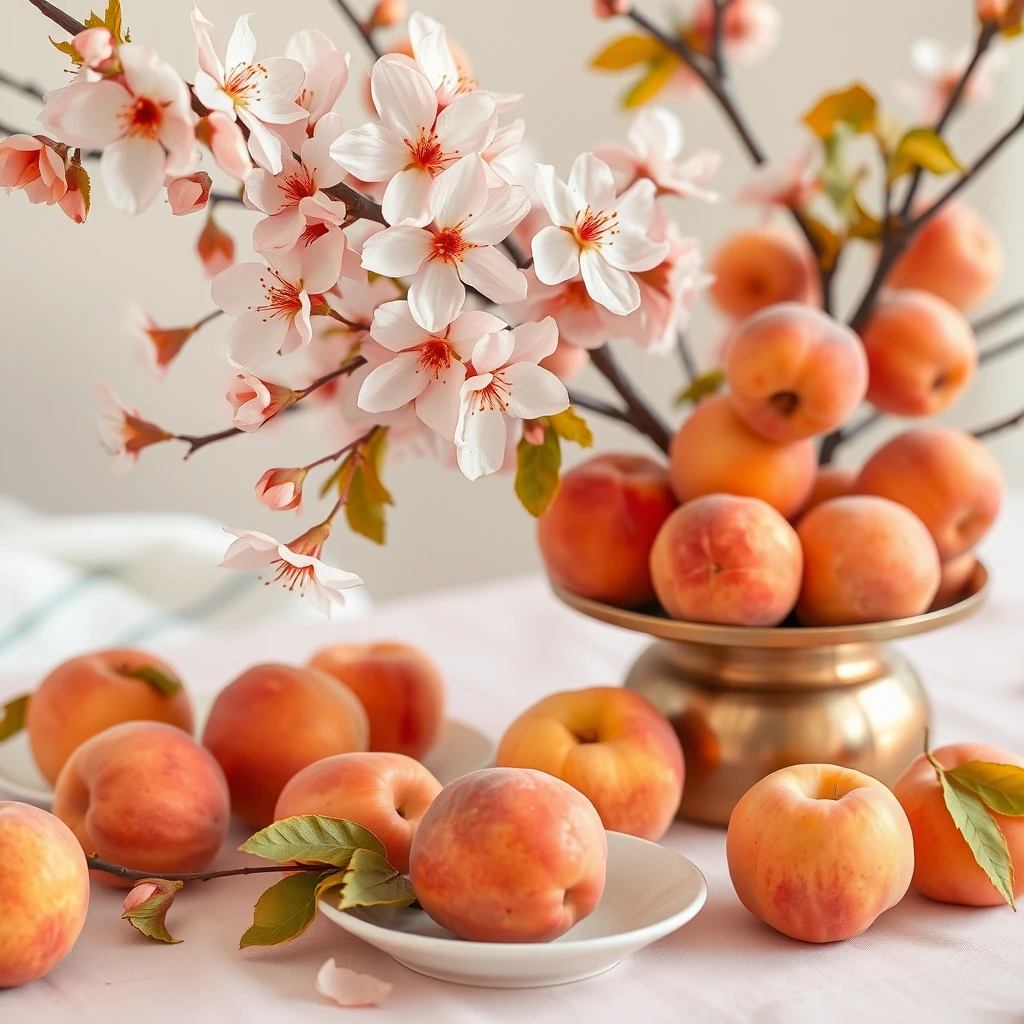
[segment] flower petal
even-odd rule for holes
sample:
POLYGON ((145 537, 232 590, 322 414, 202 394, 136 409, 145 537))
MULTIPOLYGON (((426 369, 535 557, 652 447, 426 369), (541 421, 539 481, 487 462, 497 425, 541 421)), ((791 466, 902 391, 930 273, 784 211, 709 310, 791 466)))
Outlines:
POLYGON ((403 299, 383 303, 374 310, 370 333, 373 340, 391 351, 397 352, 420 345, 432 335, 415 321, 409 303, 403 299))
POLYGON ((261 366, 277 354, 285 343, 292 328, 291 320, 279 317, 266 318, 260 311, 251 311, 244 314, 235 321, 225 339, 225 351, 228 358, 239 366, 247 368, 261 366))
POLYGON ((654 216, 656 207, 655 200, 656 187, 650 179, 644 178, 638 180, 616 200, 615 205, 620 224, 626 230, 631 229, 645 234, 654 216))
POLYGON ((199 63, 200 67, 205 74, 218 82, 222 82, 224 78, 224 68, 219 55, 223 52, 220 38, 215 26, 211 23, 199 12, 198 7, 194 6, 191 13, 191 23, 197 44, 199 63))
POLYGON ((505 239, 530 211, 530 201, 528 191, 523 186, 501 186, 489 190, 485 204, 480 212, 473 216, 463 231, 463 235, 466 240, 479 245, 496 245, 505 239))
POLYGON ((224 555, 219 567, 246 570, 264 568, 277 558, 279 542, 269 536, 258 532, 231 529, 224 527, 225 532, 234 535, 237 539, 231 542, 224 555))
POLYGON ((504 255, 491 245, 466 249, 459 267, 459 274, 464 282, 477 290, 494 302, 500 304, 524 300, 527 295, 527 282, 523 273, 504 255))
POLYGON ((400 171, 392 177, 385 190, 382 203, 382 212, 385 219, 390 225, 411 225, 421 227, 430 222, 430 196, 434 181, 428 171, 418 167, 411 167, 400 171))
POLYGON ((480 92, 459 95, 438 115, 435 128, 442 151, 446 154, 456 154, 461 157, 473 153, 480 153, 490 144, 494 136, 497 122, 496 106, 492 97, 480 92))
POLYGON ((421 372, 419 351, 399 353, 386 362, 374 368, 363 381, 357 400, 359 408, 371 413, 388 412, 400 408, 419 396, 430 382, 430 378, 425 372, 421 372))
POLYGON ((465 379, 466 371, 464 363, 454 362, 437 380, 431 380, 415 402, 415 411, 420 420, 448 441, 453 441, 458 421, 460 408, 460 388, 465 379))
POLYGON ((473 345, 486 335, 508 329, 505 321, 493 314, 480 310, 470 310, 460 314, 451 324, 448 333, 448 339, 462 358, 467 359, 471 357, 473 345))
POLYGON ((389 180, 405 166, 409 158, 409 150, 400 136, 383 125, 368 124, 346 132, 330 146, 330 156, 361 181, 372 182, 389 180))
POLYGON ((454 227, 469 217, 474 216, 484 209, 488 196, 486 165, 478 155, 470 155, 458 161, 435 178, 430 195, 429 219, 433 219, 439 227, 454 227))
POLYGON ((683 151, 684 137, 682 124, 678 117, 662 105, 643 109, 634 119, 627 132, 627 139, 639 155, 646 161, 672 161, 683 151))
POLYGON ((431 249, 432 235, 421 228, 410 226, 396 226, 378 232, 368 238, 363 245, 362 266, 369 271, 389 277, 400 277, 413 275, 418 271, 431 249))
POLYGON ((262 280, 267 274, 267 268, 261 263, 251 262, 232 266, 218 273, 211 283, 211 295, 215 304, 230 316, 239 317, 254 308, 262 296, 263 292, 262 280))
POLYGON ((512 356, 514 348, 514 340, 509 330, 502 330, 481 338, 474 347, 472 355, 473 366, 478 375, 491 373, 503 367, 512 356))
POLYGON ((94 82, 86 82, 66 87, 51 94, 39 118, 45 129, 67 145, 89 147, 105 147, 122 134, 121 113, 133 102, 130 93, 120 84, 110 80, 94 82))
POLYGON ((274 174, 282 173, 285 147, 282 139, 259 119, 255 117, 249 109, 243 108, 238 113, 239 118, 251 132, 248 142, 250 154, 256 162, 274 174))
POLYGON ((556 176, 554 166, 541 164, 536 167, 535 176, 535 187, 539 197, 553 223, 557 226, 573 226, 578 210, 576 202, 568 186, 556 176))
POLYGON ((430 129, 437 115, 438 104, 434 91, 426 77, 417 69, 396 61, 385 60, 374 63, 371 75, 371 92, 374 105, 384 125, 393 130, 404 139, 416 141, 421 127, 430 129))
POLYGON ((255 56, 257 44, 256 39, 248 23, 250 15, 246 14, 238 18, 228 42, 225 57, 225 67, 228 74, 239 66, 251 64, 255 56))
POLYGON ((427 329, 433 332, 442 330, 459 314, 465 301, 465 289, 454 266, 444 262, 432 260, 416 273, 409 290, 408 299, 414 318, 427 329))
POLYGON ((615 201, 615 187, 613 175, 607 164, 590 152, 585 152, 576 157, 568 181, 569 188, 580 202, 580 206, 588 206, 595 210, 611 209, 615 201))
POLYGON ((611 266, 594 249, 587 249, 581 253, 580 262, 582 275, 588 292, 594 300, 615 314, 624 316, 636 309, 640 303, 639 287, 631 275, 611 266))
POLYGON ((384 999, 392 990, 393 986, 369 975, 357 973, 351 970, 336 965, 336 961, 332 958, 322 965, 317 975, 315 986, 318 993, 344 1007, 375 1005, 384 999))
POLYGON ((507 436, 507 426, 504 414, 496 408, 481 408, 473 402, 473 390, 470 386, 476 378, 466 381, 462 389, 462 407, 456 435, 457 457, 460 469, 470 481, 498 471, 504 462, 507 436))
POLYGON ((537 417, 555 415, 566 410, 569 405, 569 398, 564 384, 555 374, 530 362, 522 362, 507 366, 502 375, 510 386, 507 408, 509 415, 521 419, 532 419, 537 417))
POLYGON ((640 272, 649 270, 661 263, 669 253, 670 241, 655 242, 643 235, 630 232, 621 232, 609 243, 602 246, 601 255, 610 265, 619 269, 640 272))
POLYGON ((558 226, 549 226, 544 228, 533 237, 531 245, 537 279, 544 284, 557 285, 576 276, 580 270, 580 249, 572 233, 558 226))
POLYGON ((103 150, 101 161, 101 170, 107 193, 116 208, 130 214, 135 214, 148 206, 160 191, 165 177, 165 153, 163 147, 155 140, 128 136, 112 143, 103 150))
POLYGON ((557 325, 554 319, 549 316, 538 323, 524 323, 513 329, 511 333, 514 344, 514 351, 508 362, 513 363, 525 362, 536 363, 554 353, 557 346, 559 334, 557 325))

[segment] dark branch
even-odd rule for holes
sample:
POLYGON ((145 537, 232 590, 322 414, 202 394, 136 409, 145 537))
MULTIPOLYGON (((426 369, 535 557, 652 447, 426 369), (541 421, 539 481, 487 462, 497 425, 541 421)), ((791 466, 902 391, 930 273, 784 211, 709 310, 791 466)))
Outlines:
POLYGON ((677 331, 676 340, 678 353, 689 381, 692 381, 699 376, 700 370, 695 357, 690 347, 688 339, 684 331, 677 331))
POLYGON ((973 431, 973 436, 979 439, 983 439, 993 436, 1006 430, 1020 426, 1024 423, 1024 409, 1022 409, 1009 417, 973 431))
POLYGON ((600 399, 571 390, 568 391, 570 403, 575 406, 589 410, 605 417, 626 423, 630 423, 630 416, 628 411, 615 406, 600 399))
POLYGON ((971 325, 973 332, 977 336, 1024 312, 1024 299, 1019 299, 977 320, 971 325))
POLYGON ((207 872, 161 873, 132 869, 105 861, 95 856, 86 856, 88 868, 128 880, 141 881, 159 878, 168 881, 206 881, 219 878, 254 874, 293 871, 307 871, 320 873, 333 869, 328 865, 323 864, 307 865, 289 863, 249 866, 207 872))
POLYGON ((46 0, 29 0, 30 3, 49 19, 73 36, 85 31, 85 25, 64 12, 46 0))
POLYGON ((361 36, 375 60, 382 56, 382 52, 374 40, 371 31, 367 28, 366 24, 359 19, 346 0, 334 0, 336 6, 361 36))
POLYGON ((980 352, 978 358, 980 364, 983 364, 1024 347, 1024 334, 1007 340, 999 344, 980 352))
POLYGON ((4 72, 0 70, 0 84, 22 94, 42 102, 45 95, 42 89, 32 83, 15 79, 4 72))
POLYGON ((635 389, 619 366, 607 344, 590 352, 591 362, 625 401, 629 415, 628 422, 640 432, 646 435, 664 452, 668 453, 671 436, 669 429, 635 389))
POLYGON ((842 444, 855 438, 879 422, 883 417, 880 412, 874 411, 858 422, 844 429, 837 430, 823 438, 819 454, 819 465, 827 465, 831 463, 837 450, 842 444))
POLYGON ((381 207, 372 200, 344 184, 341 183, 321 190, 326 194, 345 203, 347 218, 349 222, 359 219, 363 219, 386 225, 381 207))

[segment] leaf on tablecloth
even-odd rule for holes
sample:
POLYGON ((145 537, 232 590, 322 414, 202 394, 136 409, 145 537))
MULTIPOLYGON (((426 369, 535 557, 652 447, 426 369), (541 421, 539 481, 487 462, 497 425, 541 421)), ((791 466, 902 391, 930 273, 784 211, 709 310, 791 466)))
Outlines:
POLYGON ((983 801, 978 796, 954 783, 945 770, 929 752, 927 757, 936 772, 941 785, 945 804, 957 828, 965 838, 976 860, 997 890, 1015 911, 1013 867, 1004 835, 983 801))
POLYGON ((172 944, 183 941, 171 936, 166 927, 165 921, 166 915, 176 895, 183 887, 183 882, 155 878, 145 880, 136 884, 123 901, 124 912, 122 918, 147 937, 163 942, 172 944))
POLYGON ((354 852, 359 849, 371 850, 383 857, 387 855, 383 844, 368 830, 354 822, 317 815, 301 815, 280 820, 257 833, 241 846, 240 850, 277 862, 297 861, 303 863, 323 864, 343 868, 347 866, 354 852))
POLYGON ((0 718, 0 742, 13 736, 25 727, 28 708, 32 695, 26 694, 18 697, 2 706, 3 714, 0 718))
POLYGON ((174 695, 182 689, 182 683, 178 678, 154 666, 142 666, 121 673, 126 677, 138 679, 146 682, 165 695, 174 695))
POLYGON ((318 993, 344 1007, 375 1005, 389 995, 394 988, 391 984, 365 974, 361 974, 346 968, 338 966, 333 958, 323 964, 317 975, 315 986, 318 993))
POLYGON ((1024 769, 1018 766, 992 762, 970 761, 946 771, 947 777, 962 789, 966 789, 974 793, 993 811, 1009 816, 1024 816, 1024 769))
POLYGON ((343 876, 339 909, 343 910, 359 906, 406 906, 414 902, 415 896, 410 881, 388 863, 384 856, 367 849, 355 851, 343 876))

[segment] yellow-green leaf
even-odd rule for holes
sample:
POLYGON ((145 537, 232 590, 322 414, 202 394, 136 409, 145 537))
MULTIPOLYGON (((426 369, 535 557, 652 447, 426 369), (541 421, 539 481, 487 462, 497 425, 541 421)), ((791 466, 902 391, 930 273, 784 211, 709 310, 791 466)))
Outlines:
POLYGON ((136 883, 136 887, 144 885, 154 885, 156 890, 143 903, 122 913, 122 919, 127 920, 134 928, 147 937, 169 944, 174 944, 183 941, 173 937, 167 929, 165 921, 167 913, 178 891, 182 889, 184 883, 179 880, 172 881, 155 878, 136 883))
POLYGON ((365 466, 370 470, 366 473, 365 488, 367 496, 370 500, 386 504, 393 504, 393 498, 382 482, 380 477, 386 446, 388 431, 387 427, 378 427, 373 433, 362 448, 365 466))
POLYGON ((961 164, 956 158, 945 141, 933 128, 920 127, 908 130, 900 140, 893 155, 889 171, 889 181, 893 182, 903 175, 916 168, 921 168, 938 175, 964 170, 961 164))
POLYGON ((812 217, 805 216, 804 221, 809 233, 813 238, 819 265, 826 270, 830 270, 834 268, 843 246, 843 239, 824 223, 812 217))
POLYGON ((351 454, 345 458, 322 485, 319 492, 319 496, 322 500, 331 490, 337 490, 339 494, 347 493, 355 467, 355 463, 351 454))
POLYGON ((383 503, 371 499, 367 492, 367 474, 364 466, 358 466, 354 472, 348 490, 345 506, 345 514, 349 527, 355 532, 379 544, 384 544, 386 536, 386 520, 383 503))
POLYGON ((993 762, 971 761, 946 771, 947 776, 957 785, 974 793, 993 811, 1009 816, 1024 816, 1024 767, 993 762))
POLYGON ((273 945, 293 939, 304 932, 316 917, 321 883, 329 876, 322 873, 306 872, 297 872, 281 879, 262 894, 254 907, 254 921, 240 939, 239 948, 273 945))
POLYGON ((101 17, 92 11, 84 22, 86 28, 105 27, 109 30, 118 44, 130 41, 130 34, 124 29, 121 5, 120 0, 109 0, 104 15, 101 17))
POLYGON ((294 861, 302 863, 322 864, 342 868, 346 867, 356 849, 368 849, 385 857, 385 847, 369 830, 353 822, 319 815, 300 815, 280 820, 257 832, 238 849, 279 863, 294 861))
POLYGON ((3 715, 0 719, 0 742, 13 736, 25 727, 28 708, 31 698, 30 693, 18 697, 2 706, 3 715))
POLYGON ((84 62, 84 60, 71 41, 56 41, 52 37, 48 37, 51 44, 59 51, 67 55, 76 66, 81 66, 84 62))
POLYGON ((1013 867, 1004 835, 982 800, 972 793, 953 784, 945 771, 929 753, 928 758, 938 776, 942 790, 945 804, 957 828, 965 838, 977 862, 997 890, 1016 911, 1013 892, 1014 884, 1013 867))
POLYGON ((622 70, 654 59, 664 54, 664 48, 652 37, 633 34, 614 39, 591 60, 591 66, 597 69, 613 71, 622 70))
POLYGON ((671 78, 679 63, 673 56, 661 56, 651 62, 646 72, 627 92, 623 98, 622 104, 625 109, 632 109, 640 106, 654 99, 671 78))
POLYGON ((848 228, 848 233, 850 237, 876 242, 881 240, 883 232, 882 222, 867 212, 856 198, 854 198, 853 209, 848 228))
POLYGON ((182 689, 182 683, 177 677, 163 671, 155 666, 142 666, 121 673, 126 677, 133 678, 146 682, 161 693, 168 695, 174 695, 182 689))
POLYGON ((575 443, 584 449, 593 446, 593 434, 586 421, 571 406, 564 411, 555 415, 548 417, 548 422, 560 438, 575 443))
POLYGON ((849 125, 855 134, 871 132, 874 128, 878 105, 875 97, 866 87, 859 83, 855 83, 846 89, 827 94, 821 98, 813 108, 804 115, 803 120, 820 139, 828 139, 839 123, 849 125))
POLYGON ((519 443, 517 449, 517 473, 515 481, 515 491, 524 507, 535 517, 542 515, 554 499, 560 487, 561 450, 559 438, 554 428, 549 425, 545 428, 544 439, 541 444, 533 444, 524 437, 519 443))
POLYGON ((725 372, 721 369, 712 369, 694 378, 676 397, 676 404, 691 403, 695 405, 705 398, 713 395, 720 391, 725 382, 725 372))
POLYGON ((390 865, 384 856, 368 850, 357 850, 344 873, 339 908, 343 910, 359 906, 376 906, 380 905, 405 906, 415 901, 415 895, 408 879, 390 865))

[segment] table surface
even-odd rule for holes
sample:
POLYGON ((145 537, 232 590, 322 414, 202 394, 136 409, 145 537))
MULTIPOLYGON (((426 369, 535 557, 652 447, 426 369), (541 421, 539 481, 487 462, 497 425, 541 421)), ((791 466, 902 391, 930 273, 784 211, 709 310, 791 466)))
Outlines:
MULTIPOLYGON (((710 898, 695 921, 595 979, 547 989, 505 991, 470 988, 424 979, 320 917, 303 937, 285 946, 240 952, 236 946, 267 879, 249 876, 189 886, 175 902, 169 923, 184 943, 168 947, 145 940, 120 919, 120 893, 96 885, 86 927, 72 953, 49 976, 21 989, 0 991, 0 1021, 4 1024, 110 1024, 114 1022, 325 1022, 360 1013, 375 1021, 462 1024, 538 1021, 742 1021, 829 1024, 833 1022, 1024 1022, 1024 921, 1007 908, 975 909, 936 904, 912 892, 861 937, 818 947, 790 940, 757 921, 738 903, 727 874, 723 831, 677 822, 662 842, 692 859, 707 876, 710 898), (327 958, 393 983, 394 990, 381 1007, 347 1011, 325 1001, 314 992, 316 970, 327 958)), ((167 652, 196 693, 213 692, 245 666, 260 660, 300 660, 325 642, 396 637, 421 646, 439 662, 449 683, 450 715, 474 723, 496 739, 514 716, 548 692, 619 682, 647 639, 584 618, 557 603, 541 579, 531 578, 410 599, 342 624, 261 630, 167 652)), ((977 739, 1024 750, 1024 544, 1019 540, 1024 504, 1015 500, 983 550, 993 576, 992 598, 973 620, 902 644, 926 681, 934 706, 933 745, 977 739)), ((240 860, 229 842, 215 866, 230 866, 240 860)), ((0 701, 20 684, 0 681, 0 701)))

